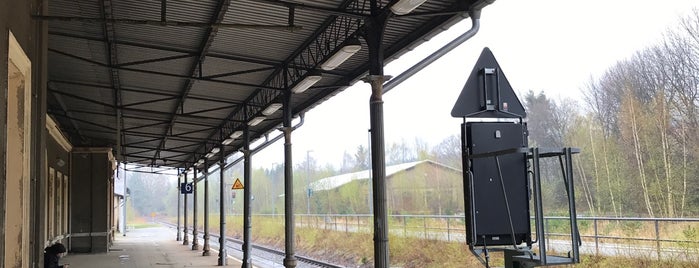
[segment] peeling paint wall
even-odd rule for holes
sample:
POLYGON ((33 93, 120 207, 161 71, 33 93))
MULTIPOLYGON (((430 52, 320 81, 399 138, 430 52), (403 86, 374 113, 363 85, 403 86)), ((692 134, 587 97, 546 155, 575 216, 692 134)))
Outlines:
POLYGON ((29 238, 30 228, 30 207, 31 203, 30 186, 30 173, 29 160, 31 147, 30 142, 30 133, 31 126, 29 121, 31 102, 31 64, 26 54, 13 35, 9 35, 8 52, 8 85, 6 93, 7 98, 6 105, 7 109, 6 128, 5 187, 5 203, 4 218, 5 222, 4 253, 4 267, 29 267, 30 243, 29 238))
POLYGON ((46 132, 43 127, 45 123, 47 70, 48 23, 31 19, 32 14, 48 14, 48 0, 0 0, 0 268, 11 267, 38 267, 42 264, 43 248, 42 239, 45 235, 45 194, 48 172, 45 153, 46 132), (14 67, 10 67, 10 31, 14 35, 17 46, 28 59, 28 72, 17 78, 17 69, 23 69, 15 63, 14 67), (14 102, 18 109, 22 109, 26 112, 8 116, 8 99, 11 89, 24 85, 25 90, 22 102, 18 96, 14 102), (14 138, 9 137, 9 120, 17 122, 25 122, 23 131, 17 132, 14 138), (22 155, 12 155, 7 145, 17 141, 21 138, 23 142, 15 150, 23 151, 22 155), (16 218, 21 218, 21 233, 8 230, 7 226, 16 225, 16 218), (21 80, 10 85, 10 77, 21 80), (18 175, 22 178, 12 178, 9 174, 18 175), (17 251, 21 252, 21 256, 15 256, 17 251), (7 211, 8 205, 14 212, 7 211), (15 196, 8 196, 9 192, 15 196), (10 251, 14 253, 6 255, 10 251))

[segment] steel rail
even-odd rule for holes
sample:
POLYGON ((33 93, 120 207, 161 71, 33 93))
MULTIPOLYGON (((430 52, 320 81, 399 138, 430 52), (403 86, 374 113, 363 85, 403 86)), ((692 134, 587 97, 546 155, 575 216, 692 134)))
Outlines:
MULTIPOLYGON (((308 257, 296 255, 295 256, 298 260, 305 263, 320 267, 335 268, 341 268, 345 267, 336 264, 328 263, 323 261, 308 257)), ((253 245, 251 246, 255 249, 263 251, 284 257, 286 252, 274 248, 258 245, 253 245)), ((242 240, 226 237, 226 241, 235 243, 239 245, 243 244, 242 240)), ((160 224, 175 229, 176 225, 166 222, 157 222, 160 224)), ((217 241, 220 237, 219 235, 214 233, 210 233, 210 238, 216 238, 212 241, 217 241)), ((229 245, 226 247, 239 251, 243 251, 241 249, 233 247, 229 245)), ((204 231, 200 227, 199 231, 204 231)))

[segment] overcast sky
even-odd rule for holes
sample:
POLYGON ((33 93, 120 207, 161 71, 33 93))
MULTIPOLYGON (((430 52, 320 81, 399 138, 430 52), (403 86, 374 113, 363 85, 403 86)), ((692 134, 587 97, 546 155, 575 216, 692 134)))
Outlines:
MULTIPOLYGON (((516 92, 543 91, 550 97, 580 99, 580 90, 592 78, 597 77, 616 62, 629 57, 635 52, 658 42, 666 30, 676 26, 680 18, 688 15, 697 4, 696 0, 668 0, 660 1, 638 0, 529 0, 498 0, 483 10, 480 30, 477 35, 385 95, 384 100, 385 142, 387 147, 392 143, 404 140, 412 145, 417 137, 432 147, 451 135, 458 135, 461 120, 450 117, 451 109, 482 49, 489 46, 516 92)), ((307 151, 322 164, 328 163, 339 168, 344 150, 353 155, 358 146, 368 144, 370 86, 361 81, 307 113, 305 124, 292 134, 293 150, 293 163, 298 164, 305 160, 307 151)), ((466 20, 386 66, 384 74, 395 76, 470 28, 470 20, 466 20)), ((283 163, 283 139, 252 157, 253 167, 268 167, 274 163, 283 163)))

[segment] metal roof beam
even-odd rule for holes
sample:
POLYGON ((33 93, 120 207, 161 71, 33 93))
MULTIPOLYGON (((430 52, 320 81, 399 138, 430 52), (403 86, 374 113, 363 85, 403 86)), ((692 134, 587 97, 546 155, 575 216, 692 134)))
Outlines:
MULTIPOLYGON (((173 93, 160 91, 145 89, 139 89, 133 88, 121 87, 121 92, 131 92, 163 96, 176 97, 180 95, 173 93)), ((103 89, 107 89, 112 90, 111 86, 104 85, 84 82, 74 81, 50 80, 49 84, 53 83, 62 84, 73 85, 103 89)), ((239 105, 243 103, 227 100, 194 96, 191 95, 187 98, 198 100, 210 102, 224 103, 229 104, 235 104, 239 105)))
MULTIPOLYGON (((196 144, 183 145, 179 146, 171 147, 168 149, 174 149, 178 150, 184 148, 196 146, 198 146, 198 143, 194 143, 196 144)), ((190 151, 190 153, 193 152, 197 153, 195 152, 197 151, 190 151)))
MULTIPOLYGON (((201 43, 197 54, 198 58, 194 64, 190 68, 191 77, 197 76, 201 77, 201 67, 212 44, 218 32, 219 27, 208 27, 204 38, 201 43)), ((182 89, 180 94, 181 96, 179 103, 173 110, 170 126, 166 128, 166 133, 174 125, 177 119, 177 112, 179 109, 183 109, 185 101, 189 94, 194 83, 194 79, 188 79, 182 89)), ((223 20, 230 4, 230 0, 224 0, 219 2, 211 19, 211 24, 220 24, 223 20)), ((163 139, 154 154, 154 158, 159 155, 159 153, 165 146, 166 139, 163 139)), ((179 112, 184 113, 184 110, 179 112)))
POLYGON ((99 105, 104 106, 108 108, 114 108, 114 105, 98 101, 92 99, 69 93, 49 88, 48 91, 52 93, 58 94, 72 98, 90 103, 99 105))
MULTIPOLYGON (((112 113, 99 112, 95 111, 77 110, 68 110, 67 113, 78 113, 96 115, 104 116, 109 117, 113 117, 116 115, 112 113)), ((155 121, 163 123, 167 123, 170 121, 166 119, 155 119, 151 117, 142 117, 130 115, 122 115, 123 118, 127 119, 131 119, 149 121, 155 121)), ((179 123, 189 125, 200 126, 210 128, 216 127, 216 125, 206 124, 195 122, 184 122, 180 121, 179 123)), ((60 110, 62 111, 57 111, 49 108, 49 112, 52 114, 60 113, 64 114, 67 112, 60 110)))
POLYGON ((174 21, 170 20, 166 21, 141 19, 143 20, 131 19, 105 18, 78 17, 74 16, 62 16, 40 15, 32 15, 33 18, 38 20, 49 21, 75 22, 101 24, 115 24, 138 25, 144 25, 170 27, 190 27, 213 28, 249 29, 258 30, 280 30, 292 32, 302 30, 301 26, 288 25, 260 24, 251 24, 229 23, 216 22, 208 23, 204 22, 182 21, 174 21))
POLYGON ((224 80, 210 79, 205 78, 198 76, 193 75, 189 76, 156 71, 137 69, 125 67, 118 67, 111 64, 107 64, 96 61, 72 54, 54 49, 50 48, 49 47, 48 51, 71 58, 83 61, 100 66, 106 68, 110 68, 114 70, 119 70, 143 73, 148 74, 165 76, 186 79, 189 81, 195 80, 211 82, 255 88, 264 88, 274 90, 282 90, 279 88, 275 88, 263 86, 255 84, 236 82, 224 80))
MULTIPOLYGON (((123 111, 126 112, 142 113, 147 114, 163 116, 169 116, 173 115, 171 113, 158 111, 140 109, 132 108, 123 108, 123 111)), ((201 120, 205 120, 218 121, 221 119, 217 118, 209 117, 183 114, 180 116, 186 119, 201 120)), ((189 125, 189 122, 185 123, 189 125)))
POLYGON ((163 57, 159 58, 145 60, 135 61, 124 63, 117 64, 114 66, 118 67, 121 67, 137 65, 152 63, 161 62, 180 59, 189 58, 194 56, 192 55, 178 55, 176 56, 163 57))
MULTIPOLYGON (((121 83, 119 74, 119 70, 110 67, 109 70, 110 78, 113 89, 113 100, 114 104, 113 108, 116 114, 115 119, 116 124, 115 143, 115 157, 118 161, 123 160, 121 155, 122 151, 121 144, 123 141, 123 135, 122 131, 124 124, 122 116, 122 102, 121 83)), ((117 46, 113 42, 116 38, 115 34, 114 23, 108 22, 103 25, 105 44, 105 48, 108 53, 108 58, 109 66, 114 66, 119 64, 117 46)), ((111 0, 100 0, 102 17, 106 20, 113 18, 112 5, 111 0)))
POLYGON ((177 134, 170 134, 173 136, 181 136, 198 133, 208 131, 210 131, 216 128, 217 127, 210 127, 210 128, 194 130, 191 131, 181 132, 177 134))
POLYGON ((234 76, 243 74, 247 74, 257 72, 259 72, 273 70, 277 67, 262 67, 264 68, 259 68, 242 71, 231 72, 206 76, 201 77, 203 78, 210 79, 223 77, 234 76))
POLYGON ((128 143, 122 145, 126 148, 127 148, 131 146, 140 144, 152 142, 161 140, 159 139, 161 138, 151 138, 149 139, 144 140, 128 143))
POLYGON ((133 130, 157 126, 161 125, 166 124, 169 122, 167 121, 159 121, 159 122, 143 125, 127 128, 123 128, 122 131, 126 131, 127 132, 133 130))
POLYGON ((149 100, 138 102, 126 104, 122 104, 122 105, 118 107, 122 108, 134 106, 139 106, 139 105, 156 103, 157 102, 168 101, 173 100, 178 98, 174 96, 169 96, 171 97, 162 98, 153 100, 149 100))
MULTIPOLYGON (((180 157, 183 155, 176 155, 176 156, 165 158, 166 157, 157 158, 164 161, 165 162, 186 163, 188 162, 185 160, 174 159, 176 158, 174 157, 180 157)), ((151 162, 152 164, 152 157, 150 156, 145 156, 137 155, 126 153, 124 153, 124 156, 127 157, 133 158, 142 159, 145 161, 151 162)))
MULTIPOLYGON (((152 151, 152 147, 138 146, 130 145, 132 146, 127 146, 127 148, 142 149, 146 151, 136 152, 131 152, 132 154, 136 154, 149 152, 152 151)), ((180 151, 175 149, 169 148, 165 150, 162 151, 165 152, 170 152, 177 153, 190 154, 193 152, 189 151, 180 151)))
MULTIPOLYGON (((163 175, 174 175, 171 173, 168 172, 173 170, 175 169, 169 169, 154 171, 143 171, 139 170, 125 169, 126 171, 138 173, 152 174, 163 175)), ((157 167, 158 169, 162 169, 164 167, 157 167)), ((180 162, 182 161, 178 161, 176 162, 180 162)))
POLYGON ((280 0, 256 0, 259 2, 263 2, 271 4, 284 6, 289 7, 293 7, 297 9, 300 9, 313 11, 317 11, 316 14, 328 14, 340 16, 344 16, 356 18, 361 19, 365 19, 369 17, 362 13, 351 12, 343 9, 335 9, 322 7, 303 3, 286 1, 280 0))
MULTIPOLYGON (((71 116, 72 118, 71 112, 67 109, 64 101, 63 100, 61 95, 55 93, 50 90, 47 92, 54 96, 55 99, 58 104, 61 111, 64 115, 71 116)), ((68 120, 72 129, 77 135, 79 139, 83 140, 86 138, 85 137, 77 127, 77 123, 73 120, 68 120)), ((50 89, 52 88, 50 84, 47 88, 50 89)))
POLYGON ((189 81, 203 81, 217 83, 255 88, 259 88, 261 87, 272 90, 282 90, 279 88, 275 88, 262 86, 255 84, 246 83, 223 80, 213 79, 203 77, 195 76, 189 76, 169 73, 156 71, 145 70, 123 67, 112 67, 120 70, 143 73, 148 74, 165 76, 185 79, 189 81))
MULTIPOLYGON (((299 81, 310 71, 316 68, 319 62, 330 55, 338 47, 343 44, 345 40, 359 29, 362 23, 353 24, 354 18, 342 16, 331 16, 296 50, 282 63, 281 67, 275 70, 261 85, 273 85, 277 88, 286 89, 288 85, 293 85, 299 81)), ((256 91, 247 98, 239 108, 231 112, 221 123, 220 128, 216 131, 212 131, 208 137, 210 139, 216 136, 224 137, 230 134, 223 131, 232 132, 236 125, 231 124, 232 119, 244 121, 256 114, 271 101, 280 96, 283 91, 275 91, 267 90, 263 87, 259 87, 256 91), (247 109, 251 103, 258 104, 261 108, 247 109)), ((345 10, 351 7, 355 10, 363 10, 365 0, 346 0, 340 5, 339 10, 345 10)), ((257 136, 264 131, 256 131, 257 136)), ((206 152, 206 144, 202 144, 206 152)))
POLYGON ((209 112, 230 109, 234 108, 236 106, 230 106, 231 105, 227 106, 213 108, 200 110, 198 110, 186 113, 182 113, 182 115, 192 115, 209 112))
MULTIPOLYGON (((205 140, 206 139, 198 138, 184 137, 171 135, 167 138, 175 141, 184 142, 188 142, 199 143, 203 140, 205 140)), ((158 138, 162 139, 163 137, 162 135, 144 132, 130 131, 127 133, 130 135, 141 137, 154 138, 158 138)), ((215 140, 211 140, 208 142, 218 142, 215 140)))
MULTIPOLYGON (((104 116, 109 117, 113 117, 116 115, 113 113, 102 112, 90 111, 76 110, 72 109, 74 110, 70 110, 67 112, 73 113, 77 113, 86 114, 104 116)), ((49 108, 48 111, 49 113, 54 114, 61 112, 64 112, 62 111, 58 111, 49 108)))
POLYGON ((69 119, 86 124, 110 130, 115 131, 116 129, 110 126, 100 124, 96 123, 90 121, 77 118, 66 115, 56 114, 58 116, 64 117, 68 119, 69 119))
MULTIPOLYGON (((192 56, 198 56, 197 51, 193 50, 170 47, 148 43, 142 43, 129 41, 117 40, 113 43, 120 45, 142 48, 164 51, 178 53, 183 53, 192 56)), ((272 66, 276 67, 281 66, 279 62, 272 60, 236 55, 232 55, 216 53, 211 53, 206 54, 206 57, 217 58, 227 60, 251 63, 256 64, 272 66)), ((105 40, 101 38, 92 37, 54 31, 49 31, 49 35, 59 36, 85 40, 99 42, 105 42, 105 40)))

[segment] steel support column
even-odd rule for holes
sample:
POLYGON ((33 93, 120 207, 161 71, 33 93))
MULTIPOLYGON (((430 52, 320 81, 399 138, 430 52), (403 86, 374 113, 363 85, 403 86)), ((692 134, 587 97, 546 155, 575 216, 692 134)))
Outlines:
POLYGON ((565 178, 568 194, 569 212, 571 233, 572 253, 571 259, 572 257, 573 262, 578 263, 580 262, 579 248, 579 244, 580 240, 578 227, 577 222, 577 217, 575 203, 575 196, 573 174, 572 155, 573 153, 571 147, 564 148, 565 162, 565 178))
POLYGON ((385 167, 383 109, 382 93, 383 76, 379 75, 369 77, 373 93, 370 102, 371 148, 372 178, 374 221, 374 249, 375 267, 379 267, 384 268, 389 267, 388 230, 387 217, 387 207, 385 167))
POLYGON ((293 190, 293 171, 291 135, 292 131, 291 123, 292 119, 290 101, 291 92, 288 90, 284 92, 283 121, 283 129, 285 141, 284 146, 284 170, 285 216, 285 253, 284 266, 288 268, 294 268, 297 264, 297 260, 295 256, 294 235, 295 224, 293 190))
POLYGON ((182 196, 181 191, 181 178, 182 180, 181 174, 178 174, 178 178, 177 191, 178 196, 177 217, 177 236, 176 241, 182 241, 180 229, 181 231, 181 212, 182 204, 181 200, 182 196))
POLYGON ((371 150, 372 177, 374 224, 374 256, 375 262, 374 267, 381 268, 388 268, 390 263, 389 258, 387 212, 385 154, 383 112, 383 102, 382 98, 384 77, 383 72, 384 55, 382 44, 383 35, 386 23, 388 17, 387 13, 382 13, 377 0, 371 0, 371 9, 372 16, 369 22, 365 36, 367 42, 369 53, 369 75, 366 80, 372 86, 372 93, 370 99, 370 116, 371 150))
POLYGON ((223 148, 221 148, 219 167, 220 176, 219 207, 220 222, 219 243, 219 251, 218 266, 226 266, 227 264, 226 242, 225 237, 226 231, 225 206, 225 190, 224 178, 225 158, 223 148))
MULTIPOLYGON (((123 166, 124 166, 123 175, 123 201, 124 203, 122 213, 122 220, 123 224, 122 229, 122 235, 126 237, 126 232, 127 222, 126 218, 127 212, 127 190, 126 169, 126 164, 124 161, 123 166)), ((120 166, 122 165, 118 165, 118 167, 120 166)), ((117 167, 117 171, 118 173, 118 169, 117 167)))
POLYGON ((192 238, 192 250, 198 250, 199 248, 198 237, 197 238, 198 233, 197 216, 198 218, 197 209, 197 198, 198 200, 197 193, 197 169, 195 166, 193 169, 193 179, 192 181, 193 187, 192 186, 193 191, 193 215, 192 238))
POLYGON ((545 235, 543 212, 543 206, 542 193, 539 148, 535 147, 531 149, 532 157, 532 167, 533 187, 534 195, 533 200, 535 216, 535 227, 537 239, 539 246, 539 259, 543 265, 547 263, 547 241, 545 235))
POLYGON ((203 251, 202 256, 210 256, 209 232, 209 193, 208 170, 208 164, 204 162, 204 173, 203 171, 204 179, 204 237, 203 235, 204 242, 203 247, 203 251))
POLYGON ((244 157, 244 192, 243 215, 244 219, 243 234, 243 238, 244 242, 242 246, 243 252, 242 268, 251 268, 251 210, 250 212, 251 204, 250 205, 251 197, 251 163, 250 140, 250 130, 246 127, 244 131, 244 147, 243 151, 244 157))
MULTIPOLYGON (((183 236, 184 234, 183 241, 183 245, 189 245, 188 230, 188 195, 185 191, 184 196, 184 217, 183 236)), ((184 175, 184 184, 186 188, 186 186, 188 182, 187 173, 185 170, 184 175)))

